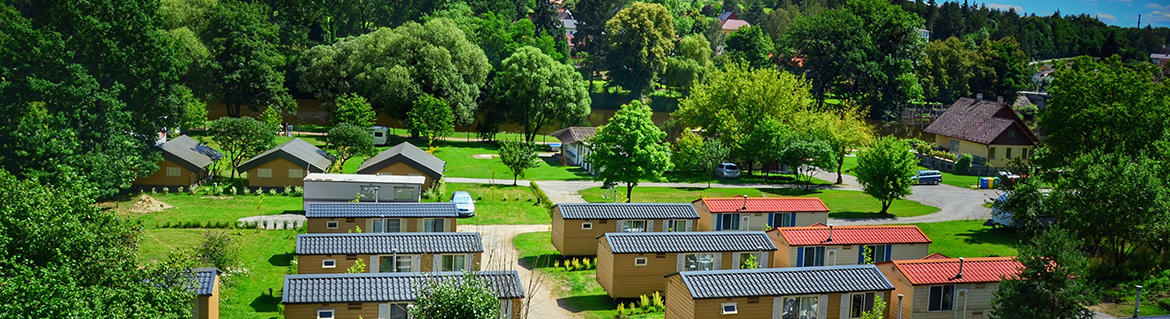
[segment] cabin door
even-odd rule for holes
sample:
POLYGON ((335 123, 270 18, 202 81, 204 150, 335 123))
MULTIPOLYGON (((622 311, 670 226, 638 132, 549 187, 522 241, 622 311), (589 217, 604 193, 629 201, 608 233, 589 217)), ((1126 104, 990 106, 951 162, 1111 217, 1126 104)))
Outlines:
POLYGON ((835 249, 829 249, 827 251, 826 266, 836 266, 837 264, 837 250, 835 249))
POLYGON ((739 230, 742 231, 746 231, 750 230, 750 227, 749 227, 751 219, 750 214, 743 214, 741 217, 740 227, 739 230))

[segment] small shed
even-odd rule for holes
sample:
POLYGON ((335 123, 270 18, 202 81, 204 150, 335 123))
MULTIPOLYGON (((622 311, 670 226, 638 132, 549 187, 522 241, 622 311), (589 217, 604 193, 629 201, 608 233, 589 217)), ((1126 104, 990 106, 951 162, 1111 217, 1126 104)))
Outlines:
POLYGON ((157 146, 163 157, 163 161, 158 163, 159 169, 151 174, 133 181, 133 185, 144 186, 189 187, 198 185, 212 177, 210 170, 211 165, 223 157, 221 153, 185 135, 180 136, 157 146))
POLYGON ((295 138, 266 151, 252 158, 240 165, 237 169, 240 173, 247 173, 249 187, 271 187, 302 186, 307 173, 325 173, 334 162, 335 158, 319 148, 299 138, 295 138))
POLYGON ((355 173, 362 174, 372 174, 410 176, 425 176, 426 180, 422 187, 424 191, 429 189, 442 179, 444 173, 446 162, 431 154, 407 142, 403 142, 382 152, 364 161, 355 173))

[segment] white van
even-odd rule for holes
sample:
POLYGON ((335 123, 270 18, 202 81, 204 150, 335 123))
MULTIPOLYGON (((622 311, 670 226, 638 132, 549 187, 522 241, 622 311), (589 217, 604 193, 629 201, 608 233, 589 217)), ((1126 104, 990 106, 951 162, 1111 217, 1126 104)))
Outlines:
POLYGON ((372 126, 371 129, 371 135, 376 146, 380 146, 384 145, 389 144, 390 140, 389 135, 389 128, 382 126, 372 126))

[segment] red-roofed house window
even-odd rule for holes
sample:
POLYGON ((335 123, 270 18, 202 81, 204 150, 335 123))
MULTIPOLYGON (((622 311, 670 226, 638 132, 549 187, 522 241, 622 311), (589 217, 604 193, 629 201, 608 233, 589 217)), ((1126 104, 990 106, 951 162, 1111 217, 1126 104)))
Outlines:
POLYGON ((955 285, 942 285, 940 286, 930 286, 929 288, 928 311, 952 311, 954 303, 955 285))

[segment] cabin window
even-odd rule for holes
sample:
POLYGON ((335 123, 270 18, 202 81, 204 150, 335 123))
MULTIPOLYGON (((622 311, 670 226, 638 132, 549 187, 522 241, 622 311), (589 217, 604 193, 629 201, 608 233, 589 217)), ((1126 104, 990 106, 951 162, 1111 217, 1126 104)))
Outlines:
POLYGON ((594 227, 593 226, 592 222, 583 222, 581 225, 581 229, 584 230, 590 230, 594 227))
POLYGON ((257 171, 257 177, 262 178, 272 178, 272 170, 269 168, 258 168, 257 171))
POLYGON ((627 220, 623 221, 622 232, 626 233, 635 232, 646 232, 647 222, 646 220, 627 220))
POLYGON ((714 263, 715 255, 708 253, 698 253, 696 254, 688 254, 684 255, 684 266, 683 271, 692 271, 711 270, 716 269, 714 263))
POLYGON ((181 169, 178 167, 166 167, 166 176, 173 177, 182 175, 181 174, 181 169))
POLYGON ((666 224, 664 231, 671 232, 683 232, 687 231, 688 220, 669 220, 666 224))
POLYGON ((995 159, 996 157, 996 148, 994 147, 990 147, 989 149, 988 158, 991 159, 995 159))
POLYGON ((949 311, 953 310, 954 300, 954 295, 955 285, 942 285, 940 286, 930 286, 929 288, 928 311, 949 311))
POLYGON ((648 262, 648 259, 645 257, 636 257, 634 260, 634 265, 637 266, 646 266, 648 262))
POLYGON ((1008 159, 1012 158, 1012 148, 1008 148, 1006 149, 1005 158, 1008 159))
POLYGON ((726 315, 731 314, 738 314, 737 303, 732 302, 734 303, 724 303, 720 306, 722 306, 722 314, 726 315))
POLYGON ((317 319, 334 319, 334 309, 330 308, 331 309, 318 309, 317 312, 317 319))
POLYGON ((738 269, 747 269, 764 268, 765 262, 759 252, 741 252, 739 258, 740 265, 736 265, 738 269), (748 267, 747 261, 754 259, 755 264, 754 267, 748 267))
POLYGON ((326 228, 329 229, 338 229, 339 225, 339 222, 337 221, 327 221, 326 224, 326 228))
POLYGON ((458 254, 456 255, 442 255, 441 260, 441 267, 440 271, 463 271, 467 270, 467 255, 458 254))
POLYGON ((772 213, 772 223, 774 223, 773 227, 795 227, 796 221, 796 213, 772 213))
POLYGON ((849 318, 862 318, 864 313, 872 310, 873 308, 875 297, 875 293, 856 293, 850 295, 850 307, 849 318))
POLYGON ((298 179, 302 179, 304 176, 304 170, 302 169, 290 169, 289 168, 288 173, 289 178, 298 179))
POLYGON ((401 219, 393 218, 389 219, 374 219, 372 223, 372 232, 377 233, 388 233, 401 232, 401 219))
POLYGON ((394 196, 395 200, 400 201, 410 201, 415 199, 414 192, 412 188, 406 187, 394 187, 394 196))
MULTIPOLYGON (((888 245, 867 245, 864 252, 869 257, 870 263, 875 263, 889 261, 889 256, 886 255, 888 245)), ((860 261, 865 263, 865 260, 860 261)))
POLYGON ((408 319, 409 316, 407 308, 408 304, 404 303, 384 303, 379 305, 378 319, 408 319))
POLYGON ((803 259, 800 263, 801 266, 805 267, 824 266, 825 248, 826 247, 821 246, 817 247, 807 247, 801 248, 801 256, 798 256, 798 259, 803 258, 803 259))
POLYGON ((819 311, 819 296, 803 296, 799 297, 785 297, 783 300, 782 311, 782 319, 794 319, 817 318, 819 311))
POLYGON ((740 214, 720 214, 721 218, 721 224, 720 230, 740 230, 740 214))
POLYGON ((380 196, 379 192, 381 187, 373 186, 361 186, 360 189, 359 197, 361 201, 377 201, 380 196))
POLYGON ((1010 130, 1007 132, 1007 136, 1010 137, 1014 137, 1014 130, 1010 130))
POLYGON ((393 255, 387 256, 380 256, 378 272, 386 273, 389 272, 413 272, 413 260, 414 256, 410 255, 393 255))
POLYGON ((424 219, 424 228, 421 232, 444 232, 444 219, 424 219))
POLYGON ((336 259, 323 259, 322 262, 322 268, 336 268, 336 259))

